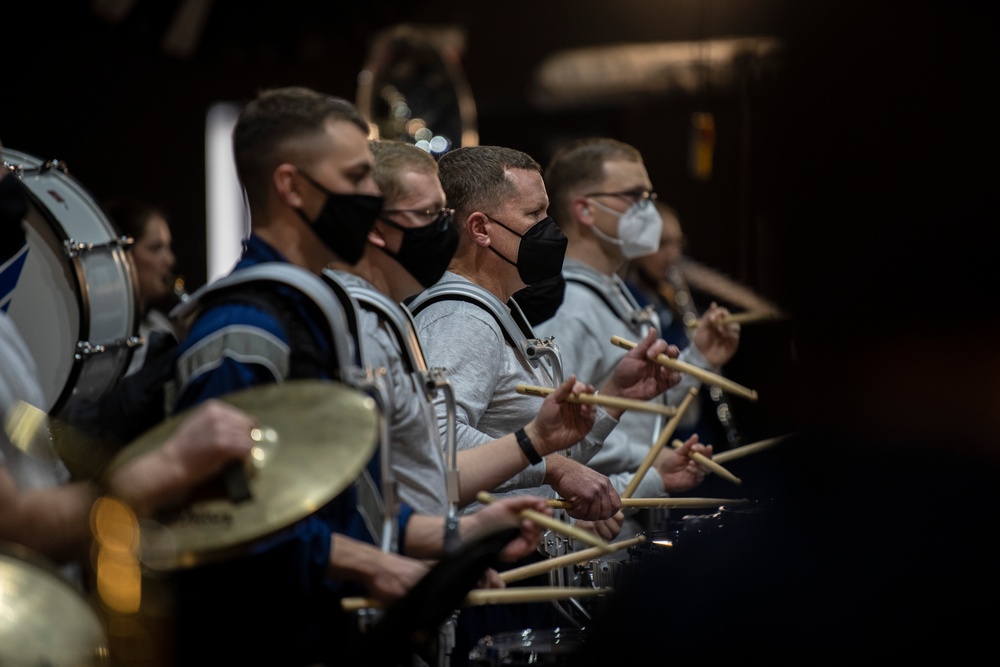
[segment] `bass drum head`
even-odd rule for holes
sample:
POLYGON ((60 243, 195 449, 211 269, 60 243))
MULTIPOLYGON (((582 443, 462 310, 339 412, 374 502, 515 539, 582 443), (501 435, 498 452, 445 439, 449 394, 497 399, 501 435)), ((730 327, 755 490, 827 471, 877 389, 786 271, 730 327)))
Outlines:
POLYGON ((69 402, 79 399, 98 399, 111 389, 128 367, 136 340, 138 321, 137 291, 133 266, 118 232, 91 196, 64 171, 29 155, 5 148, 1 149, 5 168, 11 169, 6 178, 18 177, 26 192, 29 207, 24 219, 26 242, 19 253, 4 264, 0 307, 6 310, 31 351, 48 404, 40 407, 55 417, 69 402))

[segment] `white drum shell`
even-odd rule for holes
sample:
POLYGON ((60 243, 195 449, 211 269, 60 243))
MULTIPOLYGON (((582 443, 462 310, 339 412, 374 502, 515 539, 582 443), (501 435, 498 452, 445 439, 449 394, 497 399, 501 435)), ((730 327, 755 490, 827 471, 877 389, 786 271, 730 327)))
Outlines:
POLYGON ((33 353, 48 403, 47 410, 52 416, 77 398, 97 399, 110 390, 127 369, 133 350, 126 342, 137 335, 138 310, 134 269, 124 247, 114 243, 120 235, 95 201, 71 176, 57 169, 38 169, 44 162, 25 153, 3 148, 3 162, 24 167, 21 179, 29 194, 29 209, 25 219, 28 256, 10 298, 8 312, 33 353), (97 246, 91 250, 81 250, 71 257, 63 247, 66 241, 97 246), (81 355, 80 342, 102 351, 81 355))

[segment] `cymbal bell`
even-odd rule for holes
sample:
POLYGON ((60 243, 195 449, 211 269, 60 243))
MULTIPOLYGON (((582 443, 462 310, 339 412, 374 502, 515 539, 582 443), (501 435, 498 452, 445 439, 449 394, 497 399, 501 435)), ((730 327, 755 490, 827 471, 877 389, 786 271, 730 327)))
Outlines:
MULTIPOLYGON (((236 466, 240 491, 233 492, 231 469, 224 475, 226 491, 218 478, 192 495, 184 505, 140 524, 141 562, 154 569, 169 570, 187 568, 236 556, 258 541, 310 515, 337 496, 352 483, 372 457, 378 441, 378 409, 374 399, 360 390, 335 381, 297 380, 235 392, 218 398, 254 416, 260 424, 256 445, 242 471, 236 466)), ((111 469, 162 444, 191 410, 170 417, 125 447, 111 463, 111 469)))
POLYGON ((109 665, 109 649, 104 626, 99 617, 83 595, 68 582, 51 563, 33 552, 14 544, 0 543, 0 665, 50 665, 54 667, 102 665, 109 665))

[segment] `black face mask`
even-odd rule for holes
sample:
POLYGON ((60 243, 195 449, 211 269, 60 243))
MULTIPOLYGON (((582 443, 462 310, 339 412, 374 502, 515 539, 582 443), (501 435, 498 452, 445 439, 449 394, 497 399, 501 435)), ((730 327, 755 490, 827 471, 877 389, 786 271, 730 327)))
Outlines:
POLYGON ((325 203, 315 220, 310 220, 301 209, 295 209, 299 216, 308 224, 312 226, 314 231, 328 248, 346 263, 353 265, 361 258, 366 244, 367 236, 382 208, 384 198, 380 196, 336 193, 327 189, 299 168, 299 173, 311 184, 326 195, 325 203))
POLYGON ((556 276, 532 284, 513 294, 513 299, 521 309, 532 326, 537 326, 553 317, 563 302, 566 283, 564 276, 561 272, 556 276))
POLYGON ((28 207, 28 201, 22 185, 14 175, 6 174, 0 181, 0 263, 4 262, 17 253, 25 243, 26 236, 22 221, 27 213, 28 207))
POLYGON ((398 262, 425 288, 434 285, 445 272, 457 248, 459 239, 457 233, 451 225, 451 214, 443 210, 429 225, 416 228, 405 228, 384 216, 379 216, 379 220, 393 228, 403 231, 403 238, 399 251, 395 254, 382 247, 381 250, 398 262))
POLYGON ((493 252, 512 265, 517 267, 520 279, 527 286, 556 276, 561 273, 563 261, 568 241, 551 217, 547 217, 533 225, 525 234, 519 234, 501 222, 487 215, 490 220, 521 238, 518 251, 518 259, 516 263, 503 256, 491 246, 488 246, 493 252))

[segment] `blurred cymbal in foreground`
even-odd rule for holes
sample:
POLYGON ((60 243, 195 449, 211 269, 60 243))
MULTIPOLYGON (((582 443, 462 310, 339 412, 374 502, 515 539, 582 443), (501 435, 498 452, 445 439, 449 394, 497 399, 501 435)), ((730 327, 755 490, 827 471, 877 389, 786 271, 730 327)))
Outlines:
POLYGON ((54 667, 108 665, 109 659, 105 629, 97 614, 80 591, 76 589, 43 557, 17 545, 0 542, 0 665, 48 665, 54 667))
MULTIPOLYGON (((141 523, 141 560, 146 566, 163 570, 186 568, 238 555, 257 541, 299 521, 332 500, 355 480, 375 451, 378 439, 378 416, 376 402, 364 392, 336 381, 299 380, 257 387, 218 397, 256 418, 260 425, 254 438, 258 441, 245 467, 233 467, 223 475, 225 485, 215 480, 197 490, 185 505, 141 523)), ((187 415, 188 411, 171 416, 130 444, 111 463, 112 468, 163 443, 187 415)))

